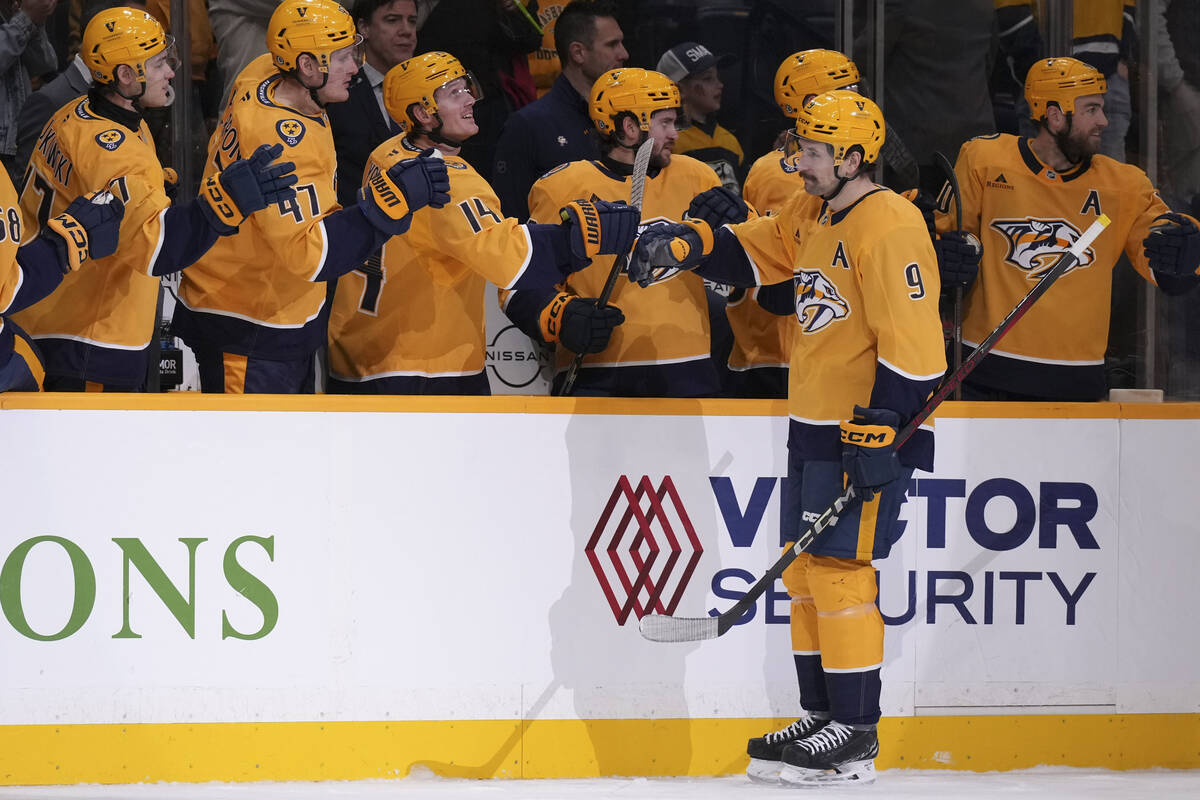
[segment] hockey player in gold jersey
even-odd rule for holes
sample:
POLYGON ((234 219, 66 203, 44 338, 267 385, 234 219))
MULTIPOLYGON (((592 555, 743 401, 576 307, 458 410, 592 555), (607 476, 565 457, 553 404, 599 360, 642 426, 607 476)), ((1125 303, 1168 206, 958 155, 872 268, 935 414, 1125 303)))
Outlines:
POLYGON ((360 191, 358 204, 340 209, 335 194, 335 151, 324 104, 346 101, 349 81, 358 71, 361 53, 352 18, 340 5, 329 0, 286 0, 275 9, 268 24, 267 45, 276 71, 256 83, 251 79, 263 73, 262 61, 252 62, 234 84, 239 93, 231 98, 209 143, 206 178, 243 153, 265 144, 283 147, 296 166, 297 196, 252 217, 237 234, 223 240, 183 276, 174 330, 196 353, 202 389, 208 392, 312 392, 315 386, 315 353, 325 343, 328 318, 327 283, 357 267, 390 236, 407 231, 414 211, 428 205, 440 206, 449 199, 445 164, 439 159, 399 153, 360 191))
POLYGON ((7 173, 0 173, 0 391, 40 391, 44 375, 44 368, 36 347, 25 332, 6 316, 21 310, 40 300, 53 291, 68 273, 83 266, 87 261, 108 256, 115 250, 124 209, 120 201, 105 190, 94 197, 78 197, 60 214, 47 220, 38 236, 23 244, 23 221, 16 192, 7 173))
MULTIPOLYGON (((725 310, 734 338, 728 364, 731 375, 728 393, 738 397, 786 397, 791 337, 797 323, 791 308, 791 278, 785 285, 734 290, 730 297, 725 310)), ((855 87, 860 79, 858 69, 850 59, 836 51, 815 49, 793 53, 780 64, 774 79, 774 97, 781 111, 793 120, 806 99, 826 91, 855 87)), ((795 195, 803 196, 815 220, 821 204, 819 197, 803 193, 804 183, 797 170, 780 148, 769 152, 755 161, 746 177, 742 195, 762 215, 774 215, 795 195)))
MULTIPOLYGON (((488 280, 505 289, 549 289, 589 263, 591 254, 629 252, 636 232, 637 210, 623 204, 568 202, 564 224, 523 224, 500 215, 500 202, 489 184, 459 154, 460 144, 478 132, 472 112, 480 91, 473 77, 453 55, 435 51, 406 60, 387 72, 383 90, 386 107, 403 132, 377 148, 368 162, 367 182, 388 163, 436 147, 448 166, 450 200, 442 209, 427 208, 415 214, 408 233, 388 239, 377 262, 344 276, 338 283, 330 325, 330 391, 408 394, 489 394, 485 365, 485 290, 488 280), (584 237, 584 217, 593 215, 598 240, 590 252, 584 237)), ((560 220, 557 207, 547 219, 560 220)))
POLYGON ((263 152, 212 175, 200 198, 172 205, 164 189, 165 176, 141 109, 168 106, 174 97, 171 85, 176 59, 173 43, 156 20, 142 11, 119 7, 96 14, 84 32, 81 55, 96 83, 89 96, 72 101, 54 114, 39 136, 21 187, 21 209, 32 226, 28 236, 41 231, 78 196, 107 188, 125 204, 118 251, 68 275, 50 296, 15 316, 18 323, 37 341, 45 358, 47 390, 140 390, 147 372, 148 347, 153 336, 160 276, 186 268, 224 233, 232 232, 244 217, 281 197, 292 196, 290 164, 269 165, 279 151, 263 152))
POLYGON ((646 232, 637 242, 628 277, 647 285, 677 269, 696 269, 707 278, 734 285, 762 285, 793 277, 798 330, 793 339, 789 400, 788 476, 783 512, 783 535, 793 540, 839 496, 847 480, 867 498, 862 506, 845 512, 783 573, 792 601, 793 650, 804 715, 789 727, 749 742, 751 777, 803 785, 874 780, 884 623, 875 604, 877 588, 872 559, 885 557, 902 530, 896 521, 912 469, 932 469, 933 430, 923 428, 897 450, 894 434, 919 411, 946 369, 937 306, 939 287, 936 258, 922 215, 909 201, 871 182, 867 168, 879 155, 886 126, 877 105, 853 92, 839 90, 818 95, 800 110, 786 148, 809 192, 825 201, 815 226, 798 227, 802 204, 796 196, 775 215, 714 229, 698 220, 646 232))
MULTIPOLYGON (((1104 361, 1107 345, 1113 268, 1123 252, 1138 273, 1168 293, 1181 293, 1199 283, 1200 233, 1193 218, 1171 213, 1142 170, 1098 154, 1104 119, 1104 77, 1093 68, 1070 57, 1038 60, 1026 76, 1025 94, 1040 130, 1032 140, 1003 134, 973 139, 963 145, 955 169, 962 195, 963 226, 984 243, 978 277, 967 294, 963 330, 964 348, 980 343, 1029 290, 1033 284, 1097 217, 1106 213, 1114 222, 1071 270, 1064 274, 965 380, 963 399, 1060 400, 1088 401, 1102 398, 1106 392, 1104 361)), ((950 191, 943 190, 937 219, 939 231, 951 227, 955 212, 950 191)))
MULTIPOLYGON (((669 397, 713 395, 720 389, 710 354, 710 331, 704 283, 696 274, 685 274, 641 292, 621 281, 613 292, 610 305, 599 309, 594 306, 613 264, 609 257, 570 277, 558 290, 514 292, 501 300, 507 315, 529 335, 558 344, 555 386, 560 386, 567 368, 577 353, 587 353, 573 390, 578 395, 669 397)), ((720 184, 715 172, 701 161, 671 154, 680 99, 676 86, 662 74, 633 67, 606 72, 593 86, 589 106, 593 122, 603 138, 603 157, 597 161, 575 161, 551 170, 534 184, 529 196, 531 219, 551 219, 563 203, 581 194, 615 201, 629 199, 633 154, 648 135, 656 140, 645 185, 641 218, 643 231, 681 220, 695 195, 720 184)))

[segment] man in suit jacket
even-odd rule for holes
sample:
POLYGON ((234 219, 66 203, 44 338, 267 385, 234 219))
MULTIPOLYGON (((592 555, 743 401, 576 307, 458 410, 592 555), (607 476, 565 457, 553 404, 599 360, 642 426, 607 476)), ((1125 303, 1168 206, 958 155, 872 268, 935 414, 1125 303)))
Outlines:
POLYGON ((365 64, 351 84, 349 98, 344 103, 332 104, 326 109, 329 116, 337 154, 338 200, 344 207, 355 203, 367 161, 372 151, 384 141, 400 131, 387 114, 382 97, 382 85, 385 74, 395 65, 411 57, 415 51, 417 12, 415 0, 358 0, 352 11, 358 32, 363 37, 365 64))

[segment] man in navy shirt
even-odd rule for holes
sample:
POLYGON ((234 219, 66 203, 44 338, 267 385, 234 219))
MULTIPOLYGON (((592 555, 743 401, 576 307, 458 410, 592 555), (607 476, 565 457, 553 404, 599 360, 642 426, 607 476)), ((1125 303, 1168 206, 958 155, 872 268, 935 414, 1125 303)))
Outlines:
POLYGON ((509 116, 497 145, 491 183, 500 198, 505 215, 524 221, 529 215, 527 195, 534 182, 553 167, 572 161, 600 158, 599 144, 588 113, 587 102, 593 83, 606 72, 623 65, 628 57, 614 6, 606 0, 576 0, 564 8, 555 26, 555 45, 562 64, 562 72, 545 96, 509 116))

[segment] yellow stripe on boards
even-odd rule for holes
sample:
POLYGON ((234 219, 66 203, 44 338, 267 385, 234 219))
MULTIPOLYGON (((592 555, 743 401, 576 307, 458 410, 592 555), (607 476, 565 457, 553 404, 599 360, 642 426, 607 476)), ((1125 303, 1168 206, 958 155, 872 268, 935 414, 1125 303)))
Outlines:
MULTIPOLYGON (((323 395, 226 395, 191 392, 172 392, 157 394, 109 393, 90 395, 79 393, 0 393, 0 409, 210 411, 465 413, 491 413, 772 417, 787 417, 787 400, 712 399, 598 398, 594 397, 566 398, 525 395, 499 395, 488 397, 451 396, 323 395)), ((939 406, 936 418, 1160 419, 1200 419, 1200 403, 985 403, 948 401, 939 406)))
MULTIPOLYGON (((743 772, 747 764, 746 740, 790 723, 790 719, 697 719, 627 720, 436 721, 91 725, 0 725, 0 785, 158 782, 343 780, 405 777, 413 768, 455 778, 554 778, 616 776, 722 775, 743 772)), ((880 724, 881 753, 877 768, 947 769, 973 771, 1022 769, 1044 764, 1111 769, 1200 768, 1200 714, 1129 714, 1125 715, 921 717, 885 718, 880 724)))

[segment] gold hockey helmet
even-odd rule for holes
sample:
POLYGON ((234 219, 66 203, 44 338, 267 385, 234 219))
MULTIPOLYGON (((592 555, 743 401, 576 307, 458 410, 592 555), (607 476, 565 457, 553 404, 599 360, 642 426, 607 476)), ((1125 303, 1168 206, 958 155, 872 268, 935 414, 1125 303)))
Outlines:
POLYGON ((881 111, 873 101, 850 90, 835 90, 819 94, 802 107, 796 117, 795 135, 788 138, 789 155, 794 154, 798 144, 796 137, 829 144, 833 147, 834 165, 840 165, 854 146, 862 148, 864 163, 874 163, 885 140, 886 125, 881 111))
POLYGON ((160 23, 147 12, 126 7, 118 7, 99 12, 88 24, 81 41, 80 54, 98 84, 114 84, 117 67, 125 65, 133 69, 139 82, 144 84, 146 79, 145 63, 152 57, 169 48, 173 51, 173 39, 165 33, 160 23))
POLYGON ((775 100, 784 114, 794 119, 803 105, 804 99, 808 96, 856 85, 860 79, 860 74, 854 62, 838 51, 819 49, 811 49, 792 54, 783 61, 777 70, 774 83, 775 100))
POLYGON ((1106 90, 1106 81, 1101 72, 1086 63, 1070 57, 1040 59, 1030 68, 1025 81, 1025 97, 1030 107, 1032 120, 1039 121, 1044 118, 1049 104, 1055 102, 1064 113, 1074 113, 1076 98, 1091 94, 1103 94, 1106 90))
POLYGON ((680 108, 681 103, 679 90, 675 83, 661 73, 644 69, 623 67, 604 73, 594 84, 591 90, 588 107, 590 116, 597 130, 604 135, 613 135, 617 129, 617 120, 623 114, 633 114, 643 132, 649 130, 651 117, 654 112, 665 109, 680 108))
POLYGON ((356 31, 354 20, 342 6, 332 0, 285 0, 273 12, 268 22, 266 40, 268 49, 277 68, 286 72, 295 71, 300 56, 306 52, 315 59, 321 72, 328 73, 331 54, 339 50, 360 44, 362 40, 356 31))
POLYGON ((483 95, 481 88, 474 77, 457 58, 447 52, 433 51, 412 57, 392 67, 385 76, 383 86, 384 102, 389 114, 396 122, 403 132, 411 131, 417 124, 410 114, 411 107, 416 103, 431 115, 438 115, 438 106, 435 94, 437 90, 460 78, 465 78, 467 91, 478 101, 483 95))

